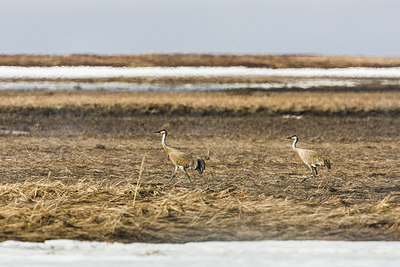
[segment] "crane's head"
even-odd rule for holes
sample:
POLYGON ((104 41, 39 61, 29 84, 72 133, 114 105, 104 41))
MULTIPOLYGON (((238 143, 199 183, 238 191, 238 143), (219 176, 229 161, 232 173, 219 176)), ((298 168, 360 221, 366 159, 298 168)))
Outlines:
POLYGON ((167 133, 165 129, 164 128, 155 132, 156 133, 166 134, 167 133))
POLYGON ((288 139, 295 140, 299 138, 295 135, 293 135, 286 138, 288 139))

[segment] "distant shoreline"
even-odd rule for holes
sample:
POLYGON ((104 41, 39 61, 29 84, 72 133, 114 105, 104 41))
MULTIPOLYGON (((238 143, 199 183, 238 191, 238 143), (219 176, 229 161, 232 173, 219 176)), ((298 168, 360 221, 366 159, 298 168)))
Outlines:
POLYGON ((213 67, 242 66, 254 68, 271 68, 275 69, 284 68, 337 68, 360 67, 374 67, 379 68, 400 67, 400 57, 373 57, 351 56, 335 56, 313 55, 261 55, 257 54, 251 55, 219 54, 153 54, 131 55, 105 55, 83 54, 61 55, 39 55, 35 54, 31 55, 27 54, 9 55, 0 55, 0 66, 86 66, 102 66, 125 67, 166 67, 189 66, 206 66, 213 67))

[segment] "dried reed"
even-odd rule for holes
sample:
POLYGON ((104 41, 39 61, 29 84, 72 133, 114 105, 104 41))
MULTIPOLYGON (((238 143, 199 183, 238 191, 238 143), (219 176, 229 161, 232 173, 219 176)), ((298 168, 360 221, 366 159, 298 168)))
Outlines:
POLYGON ((135 204, 137 194, 137 190, 138 190, 140 184, 140 180, 144 169, 145 156, 144 155, 141 163, 141 167, 140 168, 138 177, 135 189, 133 201, 133 207, 135 204))
POLYGON ((245 190, 231 187, 218 192, 180 187, 168 187, 146 184, 137 189, 137 195, 132 196, 125 187, 105 187, 88 184, 67 185, 57 182, 7 184, 0 186, 0 203, 1 207, 0 220, 0 240, 13 239, 35 241, 57 238, 129 242, 137 241, 146 242, 180 242, 210 240, 301 239, 309 239, 396 240, 400 238, 399 218, 400 206, 390 201, 389 197, 376 203, 365 205, 360 204, 348 206, 343 205, 340 199, 332 199, 318 204, 313 201, 298 202, 270 197, 249 195, 245 190), (136 202, 129 200, 136 197, 136 202))

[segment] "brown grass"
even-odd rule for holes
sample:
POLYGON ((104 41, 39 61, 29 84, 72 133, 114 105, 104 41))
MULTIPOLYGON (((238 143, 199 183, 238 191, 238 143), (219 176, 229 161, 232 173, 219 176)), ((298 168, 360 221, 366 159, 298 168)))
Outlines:
POLYGON ((100 110, 104 113, 112 113, 121 115, 138 114, 162 114, 169 113, 186 114, 190 113, 199 114, 254 114, 258 113, 269 114, 302 114, 306 113, 317 114, 341 114, 400 113, 400 91, 368 92, 336 91, 323 92, 319 91, 293 92, 243 91, 238 91, 212 92, 116 92, 74 92, 68 91, 64 92, 28 91, 6 91, 0 92, 0 109, 12 111, 16 109, 29 110, 50 110, 54 113, 78 109, 84 112, 100 110))
POLYGON ((162 93, 17 92, 0 92, 0 124, 2 130, 25 130, 29 135, 0 134, 0 240, 10 239, 36 241, 57 238, 88 240, 132 242, 180 242, 212 240, 313 239, 336 240, 400 240, 400 177, 398 168, 400 144, 399 134, 400 118, 396 113, 376 113, 372 110, 398 110, 398 92, 278 92, 162 93), (202 156, 207 162, 203 175, 190 171, 194 186, 180 172, 172 185, 164 185, 174 170, 162 149, 160 137, 153 132, 161 127, 169 129, 168 145, 202 156), (309 171, 291 149, 291 141, 284 138, 293 133, 300 135, 299 147, 314 149, 331 158, 332 170, 321 169, 315 186, 311 181, 299 182, 309 171), (310 107, 318 111, 300 117, 284 116, 280 112, 297 113, 310 107), (254 107, 269 107, 274 112, 246 112, 254 107), (190 108, 219 111, 201 114, 190 112, 190 108), (156 108, 163 105, 174 111, 165 114, 156 108), (331 115, 330 110, 336 109, 354 112, 331 115), (146 112, 132 113, 133 106, 146 112), (230 109, 243 112, 223 112, 230 109))
POLYGON ((6 184, 0 187, 1 205, 0 221, 2 226, 0 240, 7 240, 11 235, 13 239, 36 241, 58 238, 128 242, 176 242, 218 240, 306 239, 338 239, 357 240, 361 237, 367 240, 375 239, 384 240, 399 240, 399 227, 400 205, 391 202, 390 195, 375 204, 359 204, 349 206, 337 199, 331 199, 321 203, 311 200, 300 203, 289 200, 263 196, 253 196, 238 188, 232 187, 218 192, 180 187, 165 187, 161 185, 145 185, 139 189, 136 203, 132 195, 136 187, 129 185, 124 187, 98 186, 83 182, 67 185, 60 182, 47 182, 33 183, 24 183, 6 184))
POLYGON ((7 66, 78 66, 82 65, 93 66, 137 67, 141 67, 162 66, 166 67, 187 66, 241 66, 271 68, 300 68, 305 67, 328 68, 361 67, 396 67, 400 66, 400 58, 396 57, 392 58, 386 57, 362 57, 340 56, 299 55, 233 55, 229 54, 223 55, 197 54, 155 54, 133 55, 116 55, 112 56, 98 55, 69 55, 65 56, 55 55, 0 55, 0 65, 7 66))

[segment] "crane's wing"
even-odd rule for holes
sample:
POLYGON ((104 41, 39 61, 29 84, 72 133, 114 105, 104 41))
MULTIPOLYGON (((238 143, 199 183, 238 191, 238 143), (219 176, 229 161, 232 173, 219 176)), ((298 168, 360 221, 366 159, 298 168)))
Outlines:
POLYGON ((193 158, 193 156, 188 153, 187 153, 174 149, 170 151, 169 156, 170 159, 175 165, 180 166, 189 167, 189 163, 193 158))
POLYGON ((329 159, 326 157, 321 155, 315 151, 311 150, 301 149, 299 149, 295 152, 297 152, 299 156, 303 161, 305 163, 308 165, 315 166, 313 167, 320 166, 326 166, 329 168, 331 167, 329 159))

